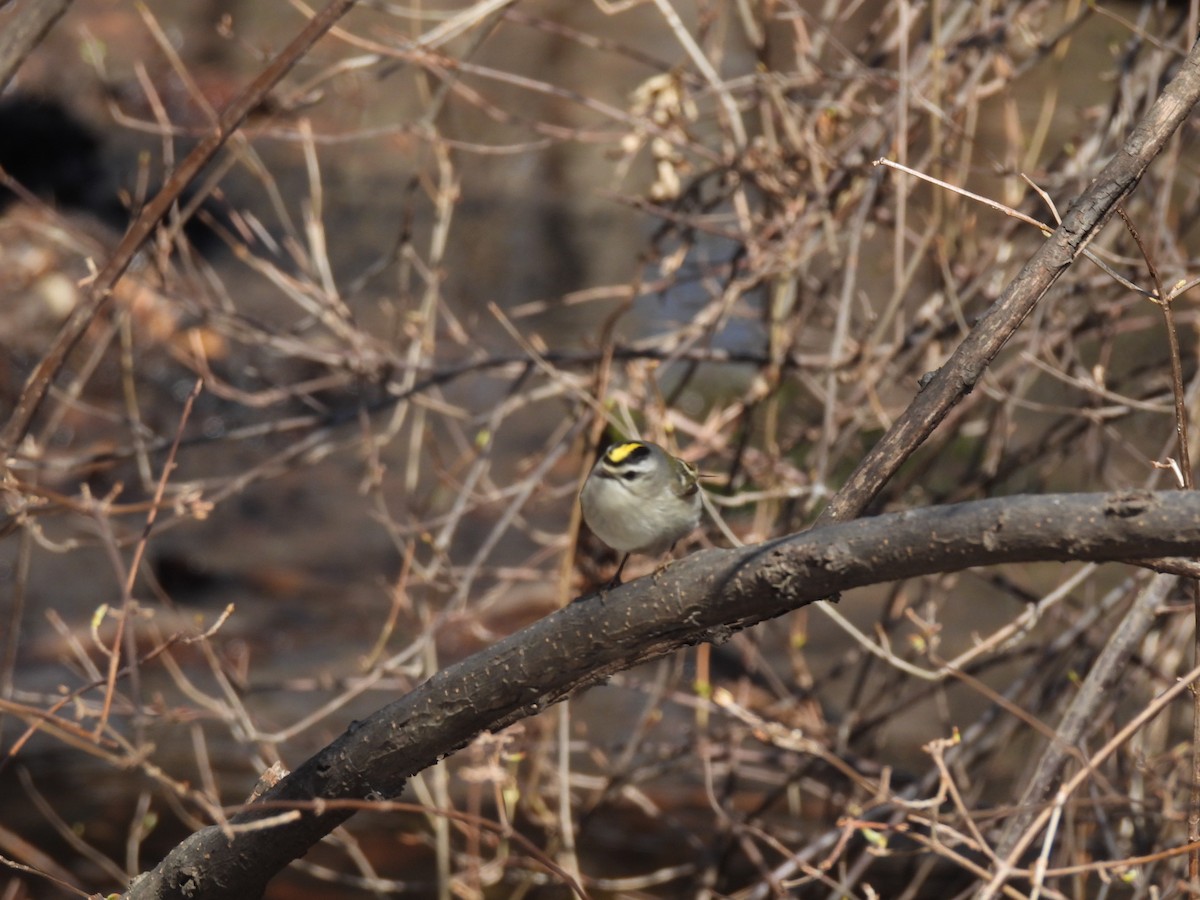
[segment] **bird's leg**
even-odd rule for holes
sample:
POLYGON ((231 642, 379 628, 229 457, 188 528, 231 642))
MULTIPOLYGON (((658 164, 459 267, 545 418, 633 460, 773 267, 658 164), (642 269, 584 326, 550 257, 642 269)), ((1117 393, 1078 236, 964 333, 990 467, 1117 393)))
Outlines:
POLYGON ((630 554, 626 553, 621 560, 617 570, 604 589, 605 591, 610 590, 622 584, 621 575, 624 567, 629 558, 630 554))

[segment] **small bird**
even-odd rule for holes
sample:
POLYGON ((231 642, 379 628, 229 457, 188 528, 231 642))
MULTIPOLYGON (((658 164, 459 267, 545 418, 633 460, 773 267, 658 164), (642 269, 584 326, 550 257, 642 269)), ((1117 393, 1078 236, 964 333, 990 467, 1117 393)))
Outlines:
POLYGON ((692 465, 670 454, 657 444, 644 441, 623 441, 609 445, 589 474, 580 495, 583 518, 593 532, 608 546, 624 555, 609 587, 619 585, 621 574, 631 552, 659 557, 699 525, 702 507, 698 472, 692 465))

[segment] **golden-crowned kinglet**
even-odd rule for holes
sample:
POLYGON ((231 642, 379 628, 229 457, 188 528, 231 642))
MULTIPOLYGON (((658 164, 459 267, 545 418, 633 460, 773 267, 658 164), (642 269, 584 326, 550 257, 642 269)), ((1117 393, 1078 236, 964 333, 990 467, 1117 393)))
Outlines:
POLYGON ((669 454, 659 445, 643 441, 627 441, 611 444, 596 463, 584 485, 580 496, 583 517, 590 528, 605 544, 624 555, 610 586, 619 584, 622 570, 631 552, 657 556, 667 551, 699 525, 702 507, 697 472, 690 464, 669 454))

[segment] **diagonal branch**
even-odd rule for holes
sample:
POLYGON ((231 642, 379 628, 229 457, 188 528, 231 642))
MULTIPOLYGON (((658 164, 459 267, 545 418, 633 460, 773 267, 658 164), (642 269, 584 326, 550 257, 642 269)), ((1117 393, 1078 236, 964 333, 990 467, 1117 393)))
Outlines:
POLYGON ((6 88, 24 61, 66 11, 72 0, 43 0, 43 2, 19 5, 5 17, 0 17, 0 85, 0 90, 6 88))
POLYGON ((862 513, 891 477, 961 399, 970 393, 988 366, 1029 313, 1113 215, 1119 203, 1132 192, 1155 157, 1200 100, 1200 42, 1195 43, 1175 75, 1121 149, 1097 175, 1091 187, 1072 204, 1059 227, 1034 254, 970 333, 922 388, 907 409, 862 460, 816 521, 818 525, 849 519, 862 513))
POLYGON ((192 180, 204 169, 250 113, 326 32, 355 4, 358 0, 332 0, 326 8, 312 18, 300 33, 223 111, 214 129, 200 141, 169 177, 165 185, 134 220, 110 259, 96 276, 87 293, 63 324, 50 348, 27 379, 14 410, 0 434, 0 450, 5 458, 14 453, 28 432, 37 411, 59 371, 96 316, 107 306, 115 286, 127 269, 136 253, 192 180))

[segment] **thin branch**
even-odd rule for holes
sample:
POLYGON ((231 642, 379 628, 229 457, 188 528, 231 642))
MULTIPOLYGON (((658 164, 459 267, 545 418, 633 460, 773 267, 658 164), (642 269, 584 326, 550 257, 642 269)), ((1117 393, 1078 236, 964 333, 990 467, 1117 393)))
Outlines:
POLYGON ((70 353, 95 319, 111 301, 114 287, 124 274, 135 254, 184 191, 240 126, 250 112, 261 105, 269 92, 304 56, 316 41, 356 4, 357 0, 333 0, 322 12, 311 19, 300 33, 224 110, 217 127, 201 140, 172 174, 162 189, 145 207, 131 225, 107 263, 96 275, 85 298, 78 304, 61 328, 53 343, 26 381, 15 408, 0 434, 0 451, 5 456, 4 467, 24 439, 45 396, 70 353))

